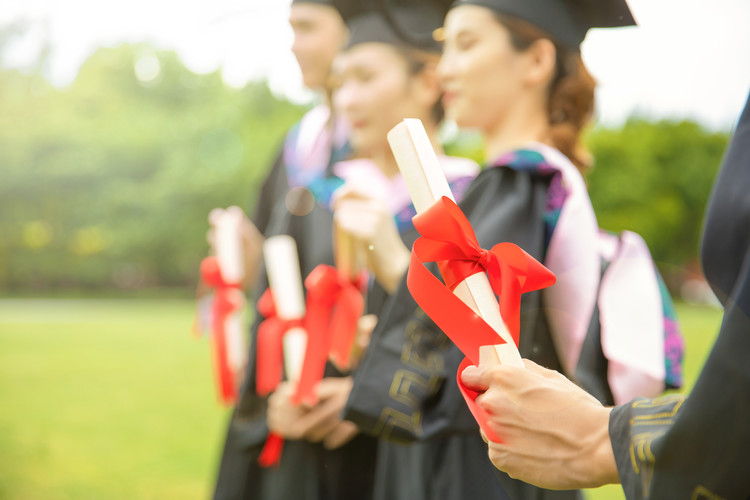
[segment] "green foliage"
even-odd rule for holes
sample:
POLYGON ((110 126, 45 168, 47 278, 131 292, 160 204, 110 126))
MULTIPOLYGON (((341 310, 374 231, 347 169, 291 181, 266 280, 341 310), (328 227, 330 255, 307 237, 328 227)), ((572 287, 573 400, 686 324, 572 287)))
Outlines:
POLYGON ((647 242, 657 263, 668 278, 686 266, 693 267, 698 255, 700 234, 704 212, 712 184, 728 141, 728 134, 711 132, 690 121, 675 122, 663 121, 652 123, 639 119, 632 119, 619 129, 595 129, 588 137, 588 146, 595 158, 595 167, 588 177, 590 195, 596 212, 600 227, 615 231, 626 229, 639 233, 647 242))
MULTIPOLYGON (((157 51, 146 45, 125 45, 97 50, 83 65, 75 81, 68 88, 54 88, 42 77, 45 53, 29 73, 2 68, 3 49, 23 27, 0 29, 0 290, 10 293, 56 289, 167 286, 190 287, 196 282, 198 264, 206 252, 207 213, 214 207, 235 204, 249 208, 287 129, 301 116, 305 109, 273 96, 264 83, 252 83, 240 89, 226 87, 218 72, 200 75, 188 71, 174 52, 157 51)), ((645 238, 668 281, 686 266, 695 267, 703 210, 727 140, 727 134, 710 132, 691 122, 649 122, 635 118, 618 129, 595 128, 586 138, 597 164, 589 178, 591 196, 601 227, 612 230, 633 229, 645 238)), ((446 152, 482 160, 482 140, 476 133, 460 132, 447 139, 446 152)))
POLYGON ((191 74, 173 52, 159 52, 141 44, 98 49, 83 65, 74 83, 65 89, 54 89, 40 75, 0 69, 0 163, 3 167, 0 200, 0 288, 11 290, 74 287, 133 287, 151 285, 181 286, 195 282, 198 264, 206 250, 207 213, 214 207, 235 204, 248 207, 288 128, 301 116, 305 109, 274 97, 264 83, 252 83, 241 89, 227 88, 218 72, 204 75, 191 74))

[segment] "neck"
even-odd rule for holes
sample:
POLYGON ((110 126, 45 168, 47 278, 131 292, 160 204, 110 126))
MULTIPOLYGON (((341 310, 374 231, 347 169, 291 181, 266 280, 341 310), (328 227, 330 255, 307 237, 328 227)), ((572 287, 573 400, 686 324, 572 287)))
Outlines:
POLYGON ((487 160, 492 160, 509 151, 518 149, 531 142, 549 143, 549 126, 546 109, 542 106, 532 103, 520 102, 513 106, 496 124, 483 130, 487 160))
MULTIPOLYGON (((389 145, 386 142, 383 147, 377 151, 375 151, 370 155, 370 159, 376 164, 381 171, 386 177, 390 178, 396 175, 401 175, 395 158, 389 145)), ((438 126, 425 120, 424 120, 422 121, 433 148, 438 155, 443 154, 443 150, 437 137, 438 126)))

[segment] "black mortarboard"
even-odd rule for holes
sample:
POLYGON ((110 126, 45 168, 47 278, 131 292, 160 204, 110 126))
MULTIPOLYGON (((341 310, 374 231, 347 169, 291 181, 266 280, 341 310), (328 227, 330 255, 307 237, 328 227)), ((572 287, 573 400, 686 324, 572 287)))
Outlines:
POLYGON ((292 4, 299 3, 314 3, 326 5, 332 6, 332 1, 330 0, 292 0, 292 4))
POLYGON ((453 0, 332 0, 332 4, 339 10, 349 29, 350 35, 347 47, 366 42, 377 42, 409 46, 435 52, 440 50, 440 45, 433 36, 434 30, 442 26, 445 15, 453 0))
POLYGON ((470 4, 482 6, 503 14, 519 18, 541 29, 566 46, 577 50, 590 28, 598 28, 631 26, 636 24, 631 12, 625 0, 456 0, 451 7, 470 4))

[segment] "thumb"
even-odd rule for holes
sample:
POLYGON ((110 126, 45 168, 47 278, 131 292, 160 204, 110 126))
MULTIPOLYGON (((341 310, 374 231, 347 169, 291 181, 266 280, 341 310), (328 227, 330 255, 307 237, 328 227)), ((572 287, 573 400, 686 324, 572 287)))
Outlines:
POLYGON ((464 369, 464 370, 461 374, 461 381, 469 388, 478 392, 485 392, 489 387, 491 377, 487 370, 483 367, 471 365, 464 369))

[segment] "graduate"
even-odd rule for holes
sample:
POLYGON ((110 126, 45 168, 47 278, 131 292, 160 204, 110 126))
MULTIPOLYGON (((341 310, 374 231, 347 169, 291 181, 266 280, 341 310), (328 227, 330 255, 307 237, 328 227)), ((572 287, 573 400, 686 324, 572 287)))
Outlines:
MULTIPOLYGON (((246 289, 252 289, 259 274, 263 237, 271 231, 274 215, 283 221, 288 206, 304 205, 305 200, 299 200, 300 193, 309 194, 294 188, 306 188, 316 197, 327 199, 339 184, 330 181, 332 163, 347 157, 349 153, 346 125, 331 112, 328 84, 332 62, 346 41, 348 33, 339 13, 331 4, 331 0, 292 0, 289 22, 294 34, 294 40, 291 48, 299 66, 304 85, 318 94, 319 104, 309 111, 289 130, 269 172, 263 182, 251 218, 245 218, 242 228, 242 238, 246 273, 244 283, 246 289), (278 203, 284 200, 291 188, 292 192, 286 204, 278 203)), ((213 222, 222 209, 215 209, 209 216, 209 223, 213 222)), ((214 232, 210 231, 208 239, 210 244, 214 245, 214 232)), ((242 210, 232 206, 229 210, 242 210)))
MULTIPOLYGON (((304 206, 314 194, 327 200, 333 190, 341 184, 331 178, 330 168, 334 162, 347 156, 349 152, 347 142, 345 125, 332 115, 327 85, 332 62, 349 36, 339 12, 326 0, 292 0, 289 21, 294 34, 292 50, 299 65, 304 85, 318 93, 320 103, 304 115, 302 119, 290 129, 270 170, 261 187, 251 220, 242 214, 241 237, 245 272, 243 285, 246 290, 251 290, 255 302, 265 288, 257 283, 262 271, 261 254, 264 237, 285 232, 289 209, 304 206)), ((244 451, 244 443, 253 430, 235 411, 231 417, 219 470, 215 494, 216 498, 240 498, 244 480, 252 459, 244 451)), ((215 254, 216 231, 213 226, 208 235, 208 240, 215 254)), ((213 225, 224 209, 215 209, 208 217, 213 225)), ((242 212, 240 207, 229 207, 231 211, 242 212)))
MULTIPOLYGON (((333 78, 333 99, 336 113, 349 123, 352 159, 332 164, 328 180, 340 188, 330 197, 308 194, 315 201, 303 211, 292 210, 285 204, 274 215, 267 234, 289 234, 296 240, 303 278, 319 264, 333 264, 333 208, 339 226, 367 254, 365 260, 373 277, 367 291, 367 311, 376 315, 406 268, 405 262, 396 274, 384 261, 396 247, 408 258, 408 248, 417 236, 410 221, 415 212, 386 140, 386 132, 406 116, 417 116, 428 126, 436 146, 438 125, 442 117, 441 94, 436 72, 439 47, 430 34, 441 24, 444 12, 427 1, 399 13, 408 25, 427 30, 423 44, 402 41, 380 13, 358 7, 343 11, 351 36, 335 66, 333 78), (373 223, 352 225, 351 220, 360 220, 363 216, 373 223)), ((291 404, 292 386, 284 381, 267 399, 256 395, 255 350, 258 343, 253 343, 247 377, 232 422, 237 431, 229 436, 221 466, 215 498, 312 499, 366 499, 372 495, 376 440, 361 434, 353 423, 342 420, 340 413, 351 387, 350 375, 329 364, 317 388, 319 403, 313 407, 291 404), (286 439, 278 466, 265 468, 257 464, 270 430, 286 439)), ((460 194, 478 173, 478 165, 470 160, 441 156, 441 162, 454 190, 460 194)), ((257 285, 258 292, 267 287, 262 278, 257 285)), ((263 319, 259 313, 252 333, 263 319)))
POLYGON ((640 398, 613 408, 606 408, 559 374, 526 360, 526 370, 509 367, 468 367, 462 375, 463 382, 483 393, 477 400, 491 415, 491 425, 505 443, 489 443, 489 456, 497 467, 518 478, 549 488, 594 487, 609 483, 621 483, 628 500, 647 498, 750 499, 750 461, 746 452, 750 447, 750 401, 750 364, 746 361, 750 353, 750 232, 747 222, 750 215, 750 97, 726 153, 708 205, 702 244, 702 261, 706 278, 724 307, 724 318, 716 341, 690 396, 676 395, 653 399, 640 398))
MULTIPOLYGON (((656 329, 650 339, 655 346, 644 374, 625 364, 610 379, 598 339, 589 343, 598 349, 585 349, 589 332, 600 333, 594 314, 602 268, 598 245, 599 231, 581 173, 590 161, 580 145, 580 133, 593 113, 594 83, 580 60, 579 46, 589 26, 633 25, 632 15, 622 1, 577 4, 553 1, 456 1, 445 19, 443 55, 438 69, 444 84, 446 113, 461 126, 479 129, 485 139, 488 167, 476 178, 459 203, 484 249, 500 242, 514 242, 557 274, 558 284, 546 291, 528 294, 522 297, 520 347, 522 355, 575 378, 581 365, 604 364, 604 370, 586 369, 601 400, 647 389, 658 395, 664 388, 667 371, 664 349, 666 331, 656 276, 652 277, 656 301, 656 329), (572 19, 588 19, 583 29, 572 19)), ((380 437, 375 498, 577 498, 581 493, 543 491, 495 472, 486 456, 486 447, 453 379, 463 355, 415 304, 403 280, 381 317, 354 382, 344 415, 366 431, 380 437)))

